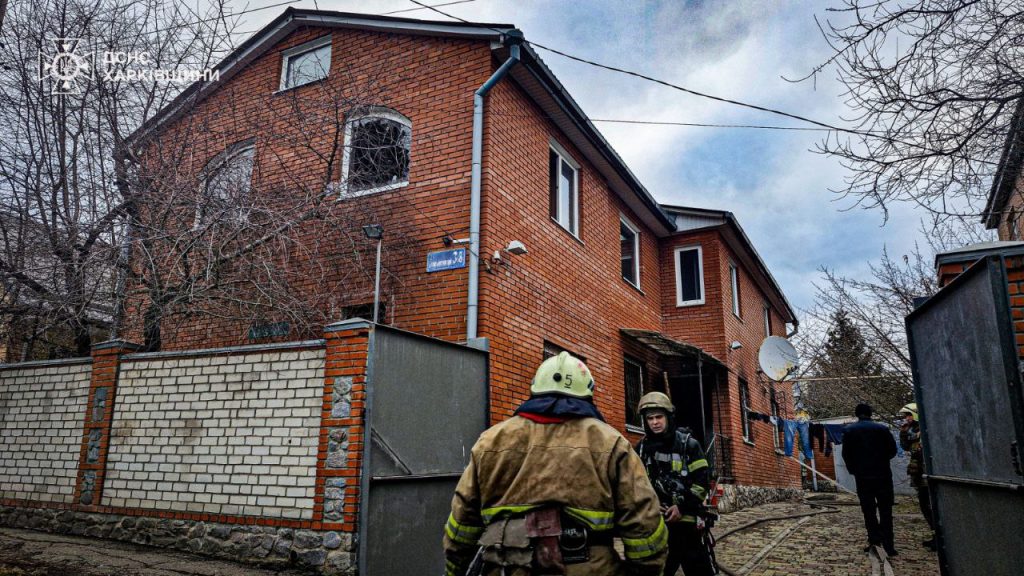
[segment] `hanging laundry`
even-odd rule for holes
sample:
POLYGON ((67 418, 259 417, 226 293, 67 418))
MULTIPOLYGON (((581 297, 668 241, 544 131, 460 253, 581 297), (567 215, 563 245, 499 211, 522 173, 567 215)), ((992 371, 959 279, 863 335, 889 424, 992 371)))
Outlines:
POLYGON ((831 442, 836 445, 842 444, 842 440, 845 429, 845 424, 825 424, 824 426, 826 434, 831 442))
POLYGON ((779 419, 784 433, 784 452, 786 456, 792 456, 793 452, 794 436, 797 429, 797 422, 791 420, 779 419))
POLYGON ((796 421, 796 428, 800 436, 800 444, 801 450, 805 458, 809 459, 813 459, 813 454, 809 429, 810 427, 810 422, 805 420, 796 421))
POLYGON ((818 446, 818 451, 823 453, 826 449, 826 435, 824 426, 819 423, 811 423, 810 428, 810 434, 816 446, 818 446))

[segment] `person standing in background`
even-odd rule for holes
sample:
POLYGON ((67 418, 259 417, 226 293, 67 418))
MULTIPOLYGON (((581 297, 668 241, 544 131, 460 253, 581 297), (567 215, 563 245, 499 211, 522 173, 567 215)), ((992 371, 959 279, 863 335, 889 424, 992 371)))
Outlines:
POLYGON ((855 414, 859 421, 847 425, 843 438, 843 460, 856 481, 856 490, 864 518, 869 544, 866 550, 875 545, 881 545, 890 557, 898 554, 894 545, 893 516, 894 492, 890 462, 897 453, 896 443, 886 425, 872 421, 873 410, 870 405, 862 403, 856 406, 855 414))

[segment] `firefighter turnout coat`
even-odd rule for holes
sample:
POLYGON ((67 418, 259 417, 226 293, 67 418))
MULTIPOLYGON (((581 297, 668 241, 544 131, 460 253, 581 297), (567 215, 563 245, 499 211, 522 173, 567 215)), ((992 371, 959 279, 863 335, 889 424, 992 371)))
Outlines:
MULTIPOLYGON (((483 432, 472 450, 469 463, 458 484, 445 530, 444 543, 447 576, 463 576, 488 525, 544 507, 555 506, 572 519, 584 525, 602 544, 590 546, 588 560, 566 564, 565 573, 570 576, 660 575, 666 558, 667 530, 660 513, 659 503, 642 463, 626 439, 615 429, 595 418, 583 417, 545 424, 522 416, 515 416, 483 432), (626 559, 621 559, 610 544, 610 535, 621 538, 626 559)), ((531 574, 529 568, 512 568, 505 571, 509 576, 531 574)), ((483 574, 501 574, 500 570, 490 565, 483 574)))

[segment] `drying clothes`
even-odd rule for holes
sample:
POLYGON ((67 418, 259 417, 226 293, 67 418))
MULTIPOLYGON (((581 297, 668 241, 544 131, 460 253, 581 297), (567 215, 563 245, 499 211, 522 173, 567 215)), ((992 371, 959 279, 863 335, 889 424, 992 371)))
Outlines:
POLYGON ((805 420, 800 420, 795 423, 800 436, 800 447, 805 458, 809 459, 813 459, 813 453, 811 443, 811 439, 809 430, 810 426, 810 422, 805 420))
POLYGON ((845 429, 845 424, 825 424, 824 427, 827 437, 833 444, 837 445, 842 444, 842 441, 845 429))
POLYGON ((824 452, 826 449, 826 436, 824 426, 818 423, 810 423, 810 435, 818 449, 819 452, 824 452))
POLYGON ((797 422, 790 420, 780 419, 779 421, 782 426, 784 443, 784 452, 786 456, 792 456, 793 452, 794 436, 797 429, 797 422))

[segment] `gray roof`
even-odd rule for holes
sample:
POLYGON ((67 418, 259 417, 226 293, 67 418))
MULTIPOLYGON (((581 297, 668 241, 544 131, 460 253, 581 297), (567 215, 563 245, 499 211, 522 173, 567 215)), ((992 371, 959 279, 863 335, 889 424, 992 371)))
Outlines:
MULTIPOLYGON (((496 58, 503 60, 508 57, 508 48, 499 42, 515 28, 508 24, 445 22, 328 11, 296 9, 289 7, 277 18, 247 40, 215 67, 220 73, 220 81, 193 84, 130 136, 129 140, 144 139, 158 133, 161 126, 179 117, 222 85, 296 29, 307 26, 369 30, 406 34, 490 40, 496 58)), ((522 48, 521 65, 512 67, 510 76, 529 95, 597 169, 608 182, 613 191, 660 237, 674 232, 672 220, 660 208, 657 202, 583 112, 579 106, 527 42, 522 48)))
MULTIPOLYGON (((677 233, 688 233, 696 230, 723 227, 725 240, 738 245, 751 257, 744 263, 749 271, 754 272, 755 279, 764 280, 759 283, 762 290, 780 312, 790 316, 785 320, 795 324, 799 323, 794 310, 780 287, 733 213, 729 211, 662 204, 662 209, 677 220, 676 227, 677 233)), ((745 255, 739 254, 740 259, 745 255)))
POLYGON ((1018 103, 1011 121, 1005 144, 993 180, 982 217, 982 221, 987 229, 992 229, 997 227, 1006 203, 1014 189, 1024 161, 1024 99, 1020 99, 1018 103))
POLYGON ((937 267, 943 264, 975 261, 986 255, 1003 255, 1018 254, 1024 252, 1024 241, 990 241, 966 245, 956 249, 940 253, 935 256, 935 266, 937 267))

